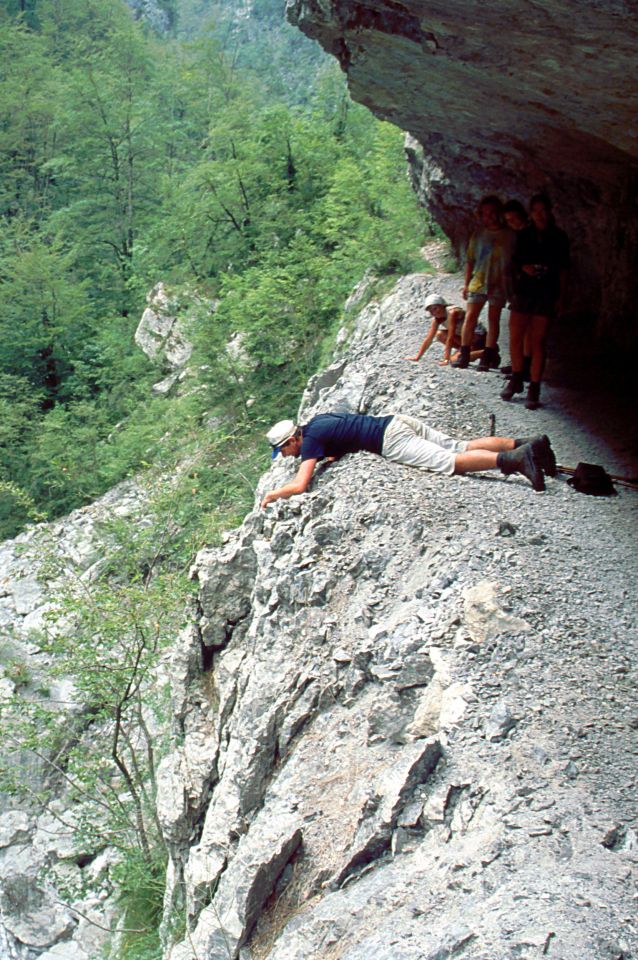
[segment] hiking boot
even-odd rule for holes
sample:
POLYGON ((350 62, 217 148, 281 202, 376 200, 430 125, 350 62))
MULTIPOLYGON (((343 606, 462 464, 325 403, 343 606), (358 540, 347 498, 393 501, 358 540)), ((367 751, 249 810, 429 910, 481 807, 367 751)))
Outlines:
POLYGON ((526 444, 531 444, 535 456, 544 473, 548 476, 553 477, 557 477, 557 465, 555 455, 549 439, 547 435, 539 435, 539 436, 515 439, 515 447, 517 448, 526 444))
POLYGON ((492 348, 488 347, 485 347, 482 354, 478 364, 477 369, 482 372, 488 372, 490 368, 492 356, 492 348))
POLYGON ((521 373, 513 373, 509 379, 505 387, 501 393, 501 400, 510 401, 516 393, 522 393, 524 389, 523 378, 521 373))
POLYGON ((538 408, 540 404, 540 382, 530 382, 528 388, 525 405, 527 409, 534 410, 538 408))
POLYGON ((513 450, 499 453, 497 457, 497 465, 504 475, 510 475, 514 473, 519 473, 525 476, 532 484, 534 490, 541 493, 545 488, 543 472, 534 452, 532 444, 526 444, 513 450))
POLYGON ((500 367, 500 372, 508 377, 512 375, 513 371, 511 365, 508 365, 500 367))
POLYGON ((451 367, 452 366, 459 369, 464 369, 469 366, 470 358, 470 346, 461 346, 460 350, 460 354, 459 358, 451 363, 451 367))
POLYGON ((480 371, 487 372, 492 368, 496 368, 500 363, 500 355, 497 347, 485 347, 477 368, 480 371))

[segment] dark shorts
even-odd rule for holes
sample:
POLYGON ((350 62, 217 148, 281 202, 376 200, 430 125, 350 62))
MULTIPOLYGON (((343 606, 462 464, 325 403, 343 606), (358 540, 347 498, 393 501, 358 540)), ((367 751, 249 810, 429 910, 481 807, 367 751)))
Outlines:
POLYGON ((539 293, 534 295, 522 294, 516 294, 512 297, 510 305, 511 310, 522 314, 548 317, 550 318, 554 316, 556 304, 556 300, 555 295, 539 293))

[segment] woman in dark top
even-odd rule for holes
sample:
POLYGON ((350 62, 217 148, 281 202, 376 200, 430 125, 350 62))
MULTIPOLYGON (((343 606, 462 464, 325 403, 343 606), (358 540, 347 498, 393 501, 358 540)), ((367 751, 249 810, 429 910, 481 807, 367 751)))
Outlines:
POLYGON ((545 362, 546 336, 552 316, 560 316, 564 307, 567 273, 569 266, 569 242, 566 234, 555 225, 549 198, 537 193, 530 202, 530 225, 517 233, 513 261, 514 272, 512 306, 510 322, 510 351, 512 362, 512 374, 500 397, 505 400, 511 400, 514 394, 523 392, 523 346, 527 332, 531 349, 531 374, 526 403, 527 409, 536 409, 539 404, 541 380, 545 362))

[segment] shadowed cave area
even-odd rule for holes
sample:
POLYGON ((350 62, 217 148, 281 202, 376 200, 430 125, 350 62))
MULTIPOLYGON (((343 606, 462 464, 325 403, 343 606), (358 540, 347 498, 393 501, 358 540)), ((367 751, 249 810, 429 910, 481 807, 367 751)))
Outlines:
MULTIPOLYGON (((461 254, 473 227, 475 205, 487 192, 526 202, 533 193, 544 189, 552 198, 558 224, 568 232, 573 250, 569 312, 579 334, 592 340, 592 356, 616 371, 627 367, 636 341, 637 258, 638 102, 635 68, 637 2, 558 1, 474 4, 461 0, 426 2, 419 0, 361 2, 288 0, 287 18, 334 55, 347 75, 351 94, 376 114, 410 132, 406 145, 413 183, 423 203, 461 254)), ((614 377, 614 391, 623 387, 614 377)))

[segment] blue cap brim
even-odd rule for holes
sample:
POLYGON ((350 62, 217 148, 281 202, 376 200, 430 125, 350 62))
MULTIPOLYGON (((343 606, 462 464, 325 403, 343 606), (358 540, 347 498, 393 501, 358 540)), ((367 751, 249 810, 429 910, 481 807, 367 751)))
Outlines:
POLYGON ((272 458, 273 460, 277 457, 280 452, 280 447, 274 447, 272 453, 272 458))

